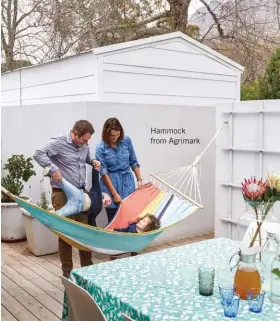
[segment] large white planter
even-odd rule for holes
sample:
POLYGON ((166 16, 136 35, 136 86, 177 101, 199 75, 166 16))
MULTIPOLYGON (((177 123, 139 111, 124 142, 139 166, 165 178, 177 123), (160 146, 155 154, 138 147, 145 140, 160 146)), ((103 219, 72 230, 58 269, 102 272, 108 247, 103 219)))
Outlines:
POLYGON ((29 250, 35 255, 38 256, 55 253, 58 252, 58 238, 56 234, 55 234, 30 214, 25 209, 21 208, 21 211, 23 219, 26 236, 29 250))
MULTIPOLYGON (((15 202, 13 203, 1 203, 1 241, 6 242, 17 242, 22 241, 26 239, 26 236, 20 206, 15 202)), ((32 199, 26 199, 29 203, 32 199)))

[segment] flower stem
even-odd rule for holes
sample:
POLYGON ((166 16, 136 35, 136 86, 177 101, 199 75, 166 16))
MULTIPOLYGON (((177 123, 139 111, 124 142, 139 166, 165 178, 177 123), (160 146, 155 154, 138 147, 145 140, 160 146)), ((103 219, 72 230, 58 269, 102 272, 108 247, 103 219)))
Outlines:
MULTIPOLYGON (((255 212, 257 223, 257 228, 253 237, 251 240, 249 247, 252 247, 254 244, 258 235, 259 235, 259 245, 262 246, 261 235, 261 230, 262 224, 267 215, 272 208, 273 207, 273 203, 268 203, 266 207, 265 205, 265 210, 262 210, 262 218, 260 222, 259 221, 259 216, 258 212, 257 207, 253 207, 253 208, 255 212)), ((261 254, 260 256, 260 261, 261 259, 261 254)))
POLYGON ((261 225, 262 227, 262 222, 258 223, 260 222, 257 222, 257 228, 253 237, 250 243, 249 247, 252 247, 254 245, 254 241, 255 242, 258 235, 259 234, 260 236, 261 225))
POLYGON ((257 228, 253 237, 250 243, 249 247, 252 247, 254 244, 259 233, 259 239, 260 237, 259 241, 260 247, 261 245, 261 230, 262 222, 258 222, 258 214, 257 209, 258 208, 254 207, 255 212, 257 221, 257 228))

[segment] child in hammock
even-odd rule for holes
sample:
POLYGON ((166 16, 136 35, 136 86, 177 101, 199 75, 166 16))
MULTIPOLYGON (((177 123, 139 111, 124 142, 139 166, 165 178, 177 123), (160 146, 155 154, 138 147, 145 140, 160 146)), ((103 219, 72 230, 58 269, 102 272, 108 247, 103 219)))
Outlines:
MULTIPOLYGON (((97 216, 102 210, 102 204, 105 208, 110 205, 112 201, 109 195, 101 192, 99 181, 99 175, 98 171, 93 168, 92 171, 92 186, 88 193, 82 190, 77 188, 70 183, 66 180, 62 178, 61 182, 59 183, 59 187, 64 191, 67 197, 67 203, 60 209, 55 212, 57 214, 65 217, 74 214, 81 213, 85 213, 88 217, 88 224, 96 226, 95 220, 97 216)), ((44 172, 44 176, 49 176, 51 179, 51 173, 49 168, 45 168, 44 172)))
POLYGON ((114 231, 119 232, 141 233, 152 231, 160 228, 160 225, 157 219, 154 215, 150 214, 145 214, 145 215, 141 217, 139 216, 134 222, 130 224, 125 228, 115 228, 114 231))

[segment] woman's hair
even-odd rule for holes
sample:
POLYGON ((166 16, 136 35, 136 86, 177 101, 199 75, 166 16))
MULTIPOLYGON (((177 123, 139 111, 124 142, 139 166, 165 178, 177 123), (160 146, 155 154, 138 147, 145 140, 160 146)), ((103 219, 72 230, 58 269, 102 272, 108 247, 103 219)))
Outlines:
POLYGON ((124 138, 124 131, 122 126, 117 118, 108 118, 104 124, 102 134, 102 139, 105 143, 109 145, 110 143, 110 134, 111 130, 120 131, 120 137, 119 137, 117 142, 118 142, 124 138))
POLYGON ((160 224, 156 217, 153 215, 148 213, 146 214, 142 217, 140 218, 143 219, 146 217, 149 217, 150 222, 147 225, 144 230, 144 232, 147 232, 155 230, 160 228, 160 224))
POLYGON ((80 137, 88 133, 92 135, 94 133, 94 129, 92 125, 89 121, 85 120, 79 120, 78 122, 77 120, 73 126, 72 131, 74 131, 76 132, 78 137, 80 137))

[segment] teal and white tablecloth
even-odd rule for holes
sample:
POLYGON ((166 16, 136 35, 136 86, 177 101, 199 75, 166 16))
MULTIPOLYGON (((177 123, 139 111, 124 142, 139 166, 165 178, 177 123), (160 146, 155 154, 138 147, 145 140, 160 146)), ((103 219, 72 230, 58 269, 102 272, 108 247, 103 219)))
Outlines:
MULTIPOLYGON (((214 294, 209 297, 199 296, 197 280, 191 291, 185 289, 180 282, 182 277, 180 270, 185 264, 190 263, 196 267, 203 265, 213 265, 218 272, 221 267, 228 265, 228 260, 238 249, 237 243, 228 239, 218 238, 141 255, 98 264, 73 270, 71 274, 70 279, 90 293, 99 305, 109 321, 123 321, 122 313, 126 314, 136 321, 162 321, 166 320, 182 321, 186 320, 193 321, 211 321, 230 320, 224 317, 216 283, 214 294), (165 271, 163 280, 156 279, 155 274, 156 269, 165 271)), ((271 302, 267 293, 262 313, 256 314, 248 311, 247 301, 240 301, 239 311, 235 320, 254 321, 280 321, 280 306, 271 302)), ((62 320, 67 320, 68 307, 66 298, 64 305, 62 320)))

